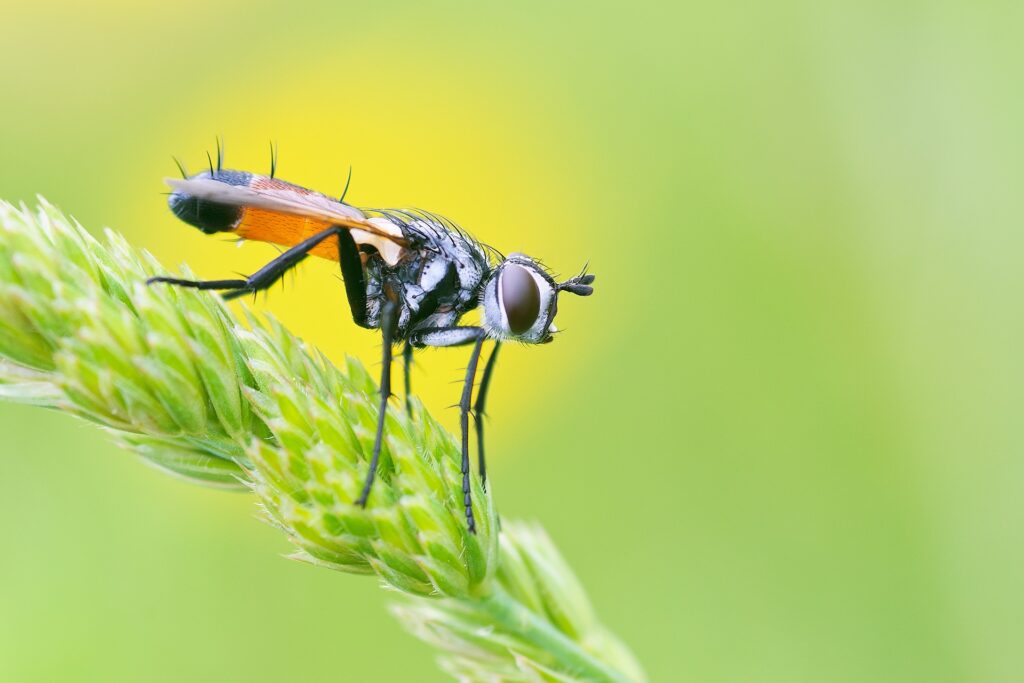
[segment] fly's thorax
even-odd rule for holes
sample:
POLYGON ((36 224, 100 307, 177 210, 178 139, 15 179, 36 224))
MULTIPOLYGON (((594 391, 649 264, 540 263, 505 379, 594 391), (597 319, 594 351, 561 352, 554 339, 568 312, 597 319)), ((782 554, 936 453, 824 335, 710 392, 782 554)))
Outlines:
POLYGON ((511 254, 492 271, 483 291, 483 325, 489 335, 494 339, 520 341, 526 343, 544 343, 550 341, 556 329, 552 323, 557 310, 557 284, 538 262, 523 254, 511 254))
POLYGON ((479 305, 481 287, 490 267, 484 248, 449 221, 433 214, 403 210, 387 210, 383 216, 399 226, 410 244, 401 264, 388 268, 386 276, 394 279, 403 291, 403 306, 410 308, 412 327, 442 327, 456 324, 463 315, 479 305))
POLYGON ((410 330, 428 327, 448 327, 456 324, 463 314, 477 306, 486 264, 485 257, 457 235, 429 242, 422 239, 422 233, 416 231, 417 226, 406 224, 404 234, 412 239, 410 247, 404 251, 402 258, 394 265, 387 264, 377 253, 367 254, 363 261, 367 299, 367 318, 370 327, 377 327, 380 323, 380 314, 385 300, 390 299, 398 305, 396 339, 404 338, 410 330))

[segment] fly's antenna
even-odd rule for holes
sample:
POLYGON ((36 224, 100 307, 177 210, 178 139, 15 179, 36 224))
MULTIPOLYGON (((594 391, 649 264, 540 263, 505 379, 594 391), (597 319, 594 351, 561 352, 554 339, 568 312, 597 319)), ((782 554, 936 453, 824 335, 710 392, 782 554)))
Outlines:
POLYGON ((270 155, 271 159, 270 168, 270 178, 273 179, 276 173, 278 152, 277 147, 273 141, 270 141, 270 155))
POLYGON ((556 288, 559 291, 565 291, 578 296, 590 296, 594 290, 592 284, 596 278, 593 274, 589 274, 586 272, 588 264, 586 264, 580 274, 564 282, 558 284, 556 288))
POLYGON ((182 162, 176 157, 171 156, 181 174, 183 179, 188 179, 188 175, 186 170, 182 162))
POLYGON ((217 160, 217 170, 218 174, 222 169, 223 167, 224 155, 224 143, 221 135, 216 136, 217 160))
POLYGON ((340 197, 338 201, 343 203, 349 189, 352 176, 352 166, 350 165, 346 182, 343 192, 340 197))

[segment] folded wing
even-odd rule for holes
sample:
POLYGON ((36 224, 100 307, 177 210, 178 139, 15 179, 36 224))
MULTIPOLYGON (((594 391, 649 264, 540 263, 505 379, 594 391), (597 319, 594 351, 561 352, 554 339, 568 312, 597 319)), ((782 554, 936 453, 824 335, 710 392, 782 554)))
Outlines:
MULTIPOLYGON (((177 192, 213 203, 235 206, 245 209, 234 233, 244 238, 286 245, 296 244, 306 237, 331 225, 337 225, 349 229, 357 245, 372 245, 389 265, 397 263, 408 243, 398 226, 386 219, 369 218, 360 210, 319 193, 271 178, 255 177, 249 185, 235 185, 207 177, 184 179, 167 178, 165 182, 177 192)), ((328 243, 314 254, 328 258, 337 258, 328 243)))

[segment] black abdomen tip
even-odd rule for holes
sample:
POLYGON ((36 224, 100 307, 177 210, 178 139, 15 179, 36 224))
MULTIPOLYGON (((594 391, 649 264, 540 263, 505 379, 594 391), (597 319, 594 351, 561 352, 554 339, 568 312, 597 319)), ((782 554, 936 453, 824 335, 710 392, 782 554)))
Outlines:
MULTIPOLYGON (((169 196, 168 204, 173 213, 181 220, 200 229, 207 234, 233 231, 240 219, 243 209, 238 206, 218 203, 200 199, 192 195, 180 192, 174 192, 169 196)), ((196 180, 209 178, 230 185, 248 185, 252 177, 250 173, 227 170, 221 170, 214 173, 203 172, 191 177, 196 180)))
POLYGON ((168 201, 169 206, 174 214, 181 220, 200 229, 207 234, 234 230, 242 213, 241 207, 222 204, 201 200, 194 196, 176 192, 171 194, 168 201))

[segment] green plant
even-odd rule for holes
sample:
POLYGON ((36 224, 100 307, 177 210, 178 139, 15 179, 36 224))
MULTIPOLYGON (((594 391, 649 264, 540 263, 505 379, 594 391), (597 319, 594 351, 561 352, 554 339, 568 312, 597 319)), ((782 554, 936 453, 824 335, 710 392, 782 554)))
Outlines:
POLYGON ((297 549, 294 558, 347 573, 376 575, 384 584, 411 597, 393 610, 411 631, 443 652, 442 665, 458 679, 470 681, 553 681, 636 682, 646 679, 629 651, 598 621, 580 584, 540 527, 504 520, 501 529, 490 497, 474 482, 479 534, 468 534, 462 515, 458 445, 417 402, 412 419, 400 411, 389 412, 380 475, 366 509, 354 505, 373 443, 377 387, 359 362, 348 358, 343 372, 271 319, 261 321, 246 311, 246 325, 239 323, 216 296, 180 288, 146 288, 144 279, 163 271, 150 255, 133 251, 122 238, 108 230, 103 244, 44 201, 34 211, 0 202, 0 398, 63 410, 99 425, 128 449, 168 472, 206 485, 250 489, 256 495, 268 521, 286 533, 297 549))

